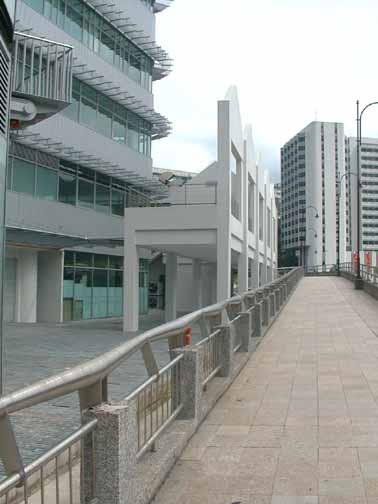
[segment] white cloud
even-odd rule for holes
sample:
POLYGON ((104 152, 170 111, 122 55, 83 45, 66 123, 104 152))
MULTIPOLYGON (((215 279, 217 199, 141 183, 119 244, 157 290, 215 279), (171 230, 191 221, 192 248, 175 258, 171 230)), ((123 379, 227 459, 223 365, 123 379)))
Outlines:
MULTIPOLYGON (((346 134, 355 135, 355 102, 358 97, 363 104, 378 98, 377 37, 378 6, 375 1, 364 0, 222 0, 175 0, 171 7, 157 17, 157 40, 174 57, 174 70, 171 76, 155 84, 156 108, 173 122, 173 134, 168 138, 153 143, 154 165, 186 170, 201 171, 216 155, 216 123, 217 101, 223 98, 229 85, 237 84, 244 123, 253 123, 256 147, 275 179, 279 178, 279 148, 290 138, 314 119, 345 122, 346 134)), ((378 106, 376 111, 371 110, 364 121, 364 134, 378 137, 378 106)))

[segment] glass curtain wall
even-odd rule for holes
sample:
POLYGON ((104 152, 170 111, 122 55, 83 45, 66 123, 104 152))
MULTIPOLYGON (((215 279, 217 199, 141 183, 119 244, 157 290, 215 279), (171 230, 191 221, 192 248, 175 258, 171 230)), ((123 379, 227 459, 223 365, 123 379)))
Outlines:
POLYGON ((81 207, 90 208, 103 213, 112 215, 123 216, 125 206, 151 206, 151 201, 147 194, 137 191, 122 181, 66 161, 57 159, 52 163, 37 151, 31 150, 32 154, 29 158, 34 160, 26 160, 13 155, 8 156, 7 177, 7 189, 29 195, 39 199, 54 201, 81 207))
POLYGON ((65 116, 90 128, 107 137, 112 139, 118 143, 123 143, 139 153, 149 157, 151 156, 151 143, 152 127, 150 123, 104 95, 98 92, 86 84, 74 78, 73 83, 72 103, 62 112, 65 116))
MULTIPOLYGON (((149 56, 133 43, 120 31, 82 0, 23 0, 26 4, 47 18, 71 36, 99 55, 124 73, 147 90, 152 91, 152 77, 153 61, 149 56)), ((146 4, 151 2, 146 0, 146 4)))
MULTIPOLYGON (((64 262, 64 286, 63 303, 64 321, 97 319, 95 318, 121 317, 123 313, 123 257, 79 252, 66 251, 64 262)), ((145 314, 148 310, 147 300, 148 296, 149 270, 148 260, 140 259, 140 313, 145 314)))

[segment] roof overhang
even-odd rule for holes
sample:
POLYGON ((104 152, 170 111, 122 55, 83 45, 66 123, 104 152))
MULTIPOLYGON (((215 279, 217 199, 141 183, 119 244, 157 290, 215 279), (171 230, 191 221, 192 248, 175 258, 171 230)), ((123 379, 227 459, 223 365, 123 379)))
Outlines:
POLYGON ((41 249, 59 250, 78 246, 92 248, 90 247, 100 246, 114 248, 123 245, 123 241, 120 237, 112 238, 91 238, 79 236, 69 236, 44 230, 30 229, 10 226, 6 228, 6 244, 9 246, 14 246, 29 247, 41 249))

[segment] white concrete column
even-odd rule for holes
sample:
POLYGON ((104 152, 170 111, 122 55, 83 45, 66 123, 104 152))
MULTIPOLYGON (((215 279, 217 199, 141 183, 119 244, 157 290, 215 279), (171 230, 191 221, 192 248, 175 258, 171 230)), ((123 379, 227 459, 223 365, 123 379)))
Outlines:
POLYGON ((193 259, 192 266, 193 272, 192 270, 193 286, 193 310, 197 309, 202 308, 203 304, 202 287, 202 274, 201 261, 197 259, 193 259))
POLYGON ((38 322, 63 322, 63 278, 64 256, 63 251, 40 251, 38 254, 38 277, 37 316, 38 322))
POLYGON ((18 283, 18 314, 17 321, 25 323, 35 323, 37 320, 37 285, 38 263, 38 252, 34 250, 20 249, 18 253, 17 283, 18 283))
POLYGON ((127 233, 124 246, 124 275, 123 279, 124 301, 123 330, 126 331, 138 331, 139 327, 139 255, 136 243, 135 230, 128 230, 127 233))
POLYGON ((170 253, 166 254, 166 298, 165 321, 171 321, 177 319, 177 255, 170 253))

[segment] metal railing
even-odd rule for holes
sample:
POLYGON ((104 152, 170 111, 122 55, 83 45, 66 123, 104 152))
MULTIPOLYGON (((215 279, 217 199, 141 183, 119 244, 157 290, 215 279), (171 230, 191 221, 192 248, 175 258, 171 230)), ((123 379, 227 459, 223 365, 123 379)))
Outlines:
POLYGON ((72 81, 73 47, 66 44, 63 44, 23 33, 15 32, 13 56, 14 63, 12 81, 12 92, 66 103, 71 103, 72 81))
POLYGON ((311 266, 306 266, 305 272, 308 273, 337 273, 337 265, 335 264, 327 264, 323 265, 311 266))
MULTIPOLYGON (((11 414, 74 393, 79 393, 81 413, 86 412, 108 403, 108 377, 138 351, 142 352, 149 379, 128 396, 126 402, 136 404, 137 446, 137 461, 150 449, 154 449, 155 442, 168 426, 185 408, 183 396, 190 393, 185 385, 189 372, 183 372, 184 358, 179 349, 185 346, 185 335, 195 324, 201 328, 202 339, 198 345, 203 348, 205 359, 200 373, 203 388, 218 374, 223 357, 224 337, 229 340, 228 363, 237 350, 252 336, 258 337, 263 335, 262 325, 266 330, 303 274, 302 268, 295 268, 267 286, 242 294, 196 311, 143 333, 98 357, 70 369, 8 394, 0 397, 0 455, 7 477, 0 485, 0 501, 10 502, 9 492, 19 485, 24 485, 24 499, 26 503, 29 493, 38 485, 43 486, 44 470, 46 464, 68 450, 68 474, 70 474, 72 458, 69 452, 80 439, 86 447, 90 444, 89 455, 94 453, 94 442, 86 438, 96 432, 96 423, 92 421, 27 467, 23 463, 11 420, 11 414), (153 344, 160 341, 167 341, 172 361, 160 370, 153 351, 153 344), (241 316, 247 317, 249 321, 254 320, 254 331, 247 330, 241 316), (39 472, 40 478, 33 483, 28 480, 30 474, 39 472), (262 321, 263 305, 268 308, 262 321)), ((90 462, 84 465, 85 490, 86 495, 81 497, 81 502, 89 502, 93 496, 97 476, 91 469, 94 464, 90 462)), ((55 467, 56 492, 60 492, 60 471, 55 467)), ((39 500, 44 504, 43 489, 39 500)))
MULTIPOLYGON (((83 426, 71 435, 28 465, 24 467, 22 472, 16 473, 0 483, 0 503, 5 503, 22 501, 26 504, 31 495, 42 503, 51 501, 51 492, 57 504, 62 500, 71 504, 77 501, 77 490, 74 485, 74 469, 81 464, 80 471, 84 471, 83 462, 84 458, 82 455, 84 438, 93 440, 93 434, 98 420, 94 419, 83 426)), ((95 479, 94 473, 91 479, 95 479)))
MULTIPOLYGON (((369 283, 378 284, 378 268, 376 267, 360 264, 361 275, 362 279, 369 283)), ((356 268, 353 262, 346 262, 340 264, 340 271, 355 276, 357 275, 356 268)))
POLYGON ((167 199, 163 204, 166 206, 180 206, 217 205, 217 182, 210 182, 208 183, 187 183, 181 186, 170 186, 167 199))
POLYGON ((213 379, 219 371, 221 367, 221 349, 220 340, 222 336, 222 333, 220 329, 217 329, 211 334, 197 343, 197 347, 203 347, 204 351, 203 362, 203 380, 202 384, 203 388, 206 388, 208 383, 213 379))
POLYGON ((177 416, 183 407, 180 390, 177 386, 181 381, 181 367, 180 363, 183 356, 179 355, 172 361, 155 375, 150 378, 125 399, 128 401, 135 399, 137 403, 138 457, 140 457, 147 451, 152 448, 154 451, 154 443, 159 436, 177 416))

